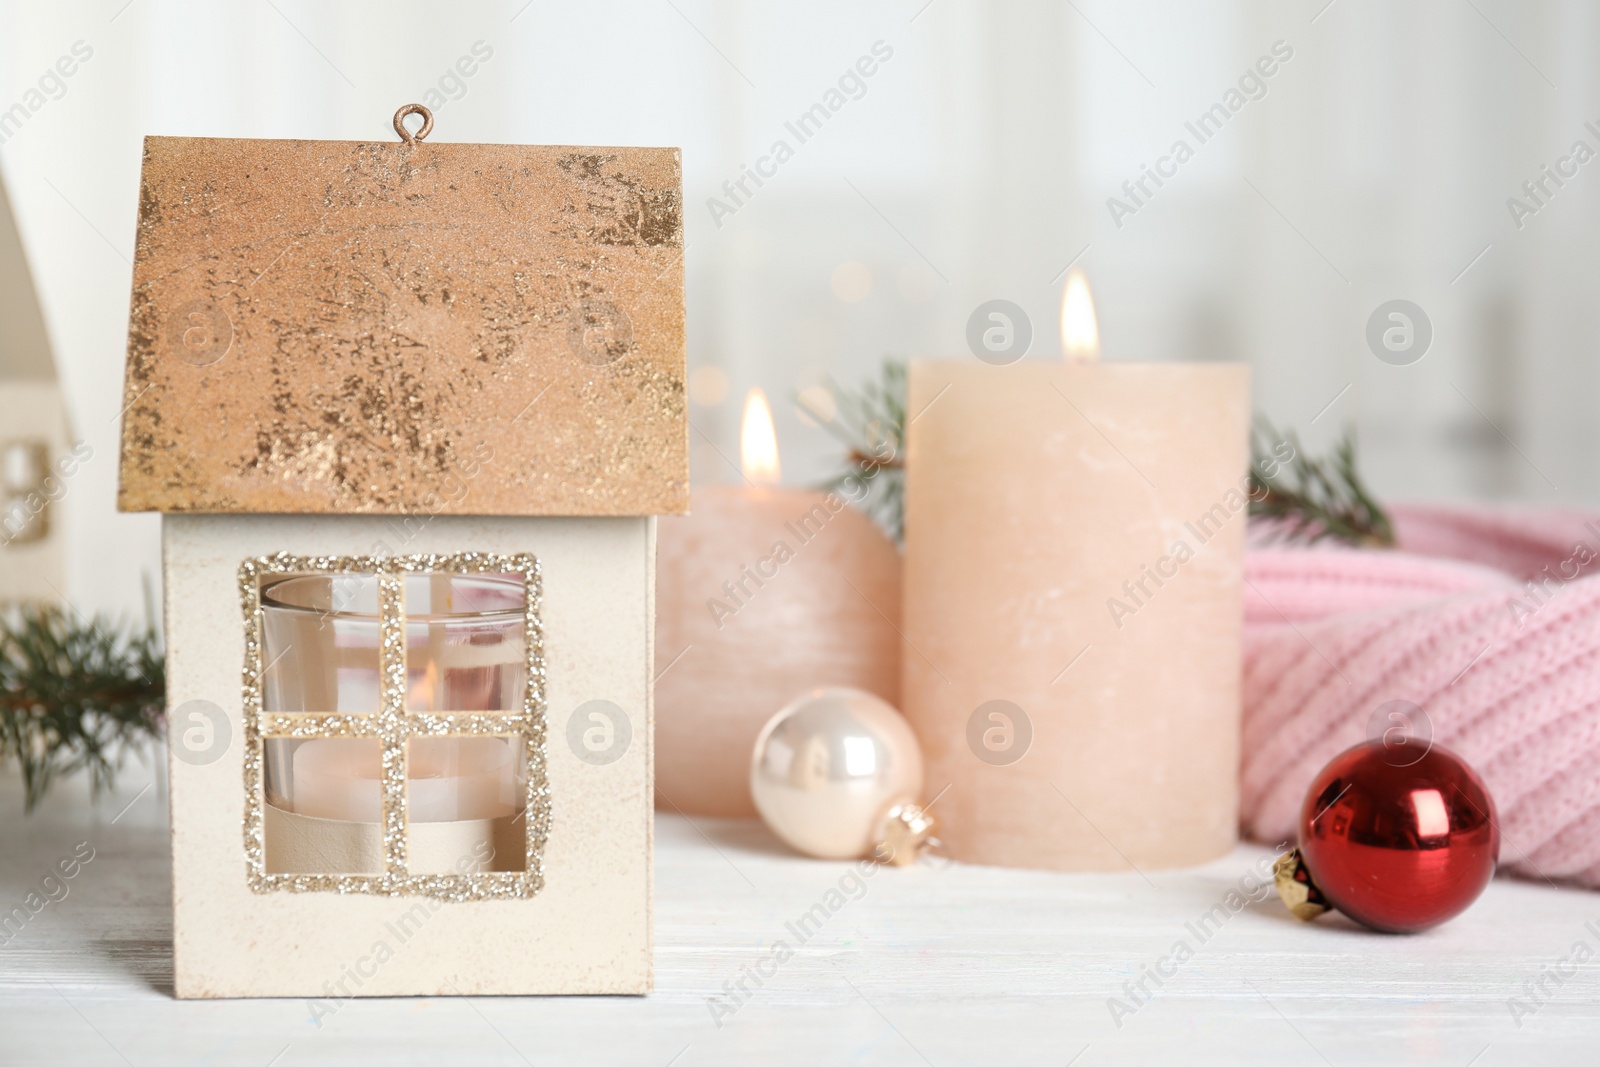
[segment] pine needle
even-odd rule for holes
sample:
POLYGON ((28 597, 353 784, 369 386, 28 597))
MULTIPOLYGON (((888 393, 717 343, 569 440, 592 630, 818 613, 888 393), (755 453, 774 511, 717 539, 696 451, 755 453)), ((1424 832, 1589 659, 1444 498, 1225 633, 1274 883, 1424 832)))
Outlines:
POLYGON ((95 794, 110 789, 128 753, 161 736, 164 703, 164 663, 155 631, 125 628, 104 619, 80 620, 59 607, 23 606, 0 613, 0 760, 14 759, 20 764, 25 788, 25 810, 31 812, 59 776, 86 769, 95 794))
POLYGON ((797 405, 848 448, 845 470, 821 486, 824 491, 836 492, 871 516, 897 543, 903 540, 905 406, 907 393, 907 367, 904 359, 884 358, 876 381, 867 381, 857 393, 845 389, 830 378, 824 383, 834 402, 835 412, 819 411, 799 396, 794 398, 797 405))
POLYGON ((1373 547, 1393 547, 1396 542, 1391 520, 1364 484, 1358 472, 1355 433, 1347 429, 1328 456, 1319 458, 1307 455, 1293 431, 1279 432, 1264 418, 1258 419, 1252 434, 1251 492, 1250 515, 1274 521, 1274 532, 1284 540, 1313 543, 1330 538, 1354 545, 1373 547))

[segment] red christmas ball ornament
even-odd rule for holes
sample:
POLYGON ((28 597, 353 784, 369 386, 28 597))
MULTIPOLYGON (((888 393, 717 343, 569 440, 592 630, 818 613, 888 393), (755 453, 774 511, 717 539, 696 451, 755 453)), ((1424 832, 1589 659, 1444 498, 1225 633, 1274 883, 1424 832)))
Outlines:
POLYGON ((1309 920, 1330 907, 1377 931, 1414 933, 1453 918, 1475 901, 1491 879, 1498 859, 1499 835, 1493 802, 1480 777, 1458 756, 1440 747, 1399 749, 1376 740, 1353 747, 1331 760, 1312 782, 1300 815, 1299 848, 1278 859, 1277 889, 1296 916, 1309 920))

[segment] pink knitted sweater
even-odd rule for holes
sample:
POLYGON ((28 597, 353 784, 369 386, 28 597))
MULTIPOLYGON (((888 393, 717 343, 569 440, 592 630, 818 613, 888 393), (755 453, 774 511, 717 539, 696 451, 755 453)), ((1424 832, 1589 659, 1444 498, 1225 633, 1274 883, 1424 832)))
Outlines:
POLYGON ((1434 741, 1462 756, 1484 779, 1498 807, 1504 868, 1524 876, 1600 887, 1600 515, 1561 511, 1509 513, 1475 509, 1412 506, 1392 510, 1400 550, 1253 545, 1246 558, 1241 815, 1245 833, 1269 844, 1294 839, 1298 810, 1313 776, 1338 752, 1365 739, 1373 710, 1390 700, 1407 700, 1425 709, 1434 741))

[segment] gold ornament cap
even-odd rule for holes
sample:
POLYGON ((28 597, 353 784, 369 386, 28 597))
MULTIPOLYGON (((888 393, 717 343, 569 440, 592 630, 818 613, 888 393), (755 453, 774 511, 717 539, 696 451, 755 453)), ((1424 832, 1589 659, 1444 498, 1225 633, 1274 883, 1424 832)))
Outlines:
POLYGON ((1280 896, 1292 914, 1304 921, 1311 921, 1331 909, 1320 889, 1312 878, 1299 849, 1295 848, 1279 857, 1274 866, 1275 885, 1280 896))
POLYGON ((932 835, 936 825, 934 817, 919 805, 900 802, 887 810, 872 856, 881 863, 896 866, 908 866, 915 862, 924 850, 939 843, 932 835))

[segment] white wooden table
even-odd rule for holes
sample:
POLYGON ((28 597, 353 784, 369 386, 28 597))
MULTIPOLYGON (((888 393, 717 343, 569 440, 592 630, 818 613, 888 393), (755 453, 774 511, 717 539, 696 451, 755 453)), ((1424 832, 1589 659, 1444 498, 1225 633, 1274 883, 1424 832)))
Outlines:
POLYGON ((662 816, 656 828, 656 992, 644 998, 353 999, 319 1020, 306 1000, 180 1002, 173 999, 165 797, 134 768, 117 794, 91 807, 81 783, 69 782, 26 819, 15 778, 0 778, 0 912, 21 904, 54 865, 87 840, 95 857, 0 949, 0 1064, 485 1064, 796 1064, 1121 1063, 1468 1064, 1596 1063, 1600 1052, 1600 894, 1499 879, 1469 913, 1442 928, 1413 938, 1371 935, 1334 916, 1302 926, 1271 896, 1213 923, 1203 944, 1191 928, 1252 870, 1266 871, 1269 852, 1248 846, 1203 869, 1150 874, 1062 875, 943 864, 878 871, 802 944, 787 926, 830 897, 848 867, 793 857, 755 823, 662 816), (1565 965, 1544 1006, 1516 1021, 1507 1003, 1581 941, 1598 954, 1592 962, 1565 965), (1172 974, 1135 1010, 1115 1020, 1108 1004, 1156 963, 1184 938, 1194 957, 1161 963, 1172 974), (741 1004, 708 1000, 742 978, 750 993, 741 1004), (794 955, 778 963, 780 938, 794 955))

